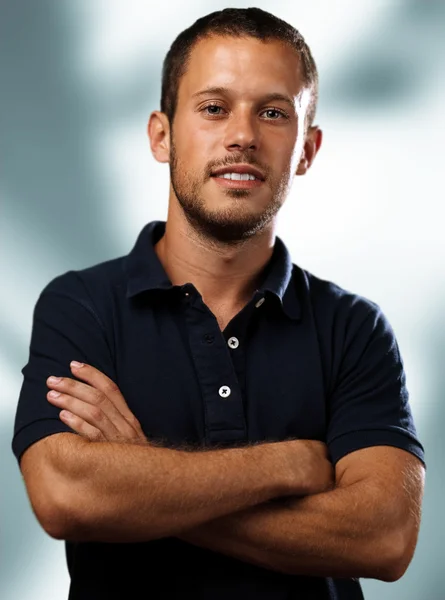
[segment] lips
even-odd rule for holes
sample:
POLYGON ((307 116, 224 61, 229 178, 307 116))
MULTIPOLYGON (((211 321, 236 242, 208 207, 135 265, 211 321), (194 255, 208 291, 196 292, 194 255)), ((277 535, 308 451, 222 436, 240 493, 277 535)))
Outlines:
POLYGON ((222 175, 226 173, 230 173, 249 174, 254 176, 261 181, 266 180, 262 172, 256 168, 250 165, 243 164, 243 165, 238 164, 221 168, 216 170, 212 172, 212 177, 217 177, 222 175))
POLYGON ((227 190, 231 189, 242 190, 253 190, 261 187, 265 185, 264 181, 259 179, 237 180, 227 179, 221 176, 217 177, 212 177, 213 182, 218 186, 227 190))

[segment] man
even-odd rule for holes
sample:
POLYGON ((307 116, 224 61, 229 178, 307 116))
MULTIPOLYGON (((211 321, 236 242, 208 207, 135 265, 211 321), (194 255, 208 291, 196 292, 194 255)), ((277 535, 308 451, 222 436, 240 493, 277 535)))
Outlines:
POLYGON ((81 271, 65 273, 48 284, 36 303, 30 351, 16 416, 13 444, 35 515, 48 535, 65 541, 71 582, 69 599, 151 598, 361 599, 360 576, 393 581, 403 576, 413 556, 419 529, 424 476, 424 452, 416 434, 407 395, 403 365, 392 329, 376 304, 294 266, 284 244, 275 234, 276 220, 295 176, 307 173, 321 145, 322 131, 313 124, 317 97, 317 70, 309 49, 296 29, 260 9, 223 10, 202 18, 178 36, 164 61, 161 109, 151 114, 148 130, 154 158, 170 165, 171 180, 167 220, 146 224, 130 254, 81 271))

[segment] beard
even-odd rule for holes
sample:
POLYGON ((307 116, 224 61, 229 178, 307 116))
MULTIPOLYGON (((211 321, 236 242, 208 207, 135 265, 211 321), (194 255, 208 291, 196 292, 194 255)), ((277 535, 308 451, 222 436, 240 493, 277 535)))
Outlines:
POLYGON ((252 161, 252 157, 241 152, 230 156, 230 161, 213 161, 208 164, 203 175, 192 171, 186 167, 178 157, 174 142, 172 137, 170 155, 170 177, 173 190, 187 220, 194 230, 204 239, 229 245, 237 245, 259 233, 268 225, 278 212, 285 200, 290 184, 290 167, 283 173, 278 181, 272 177, 268 169, 252 161), (241 162, 254 165, 262 169, 266 180, 263 185, 269 185, 272 193, 270 202, 262 211, 249 211, 251 190, 241 189, 225 189, 221 188, 221 192, 235 201, 229 207, 225 207, 218 210, 210 210, 206 204, 206 200, 202 193, 202 187, 211 176, 212 170, 221 167, 241 162))

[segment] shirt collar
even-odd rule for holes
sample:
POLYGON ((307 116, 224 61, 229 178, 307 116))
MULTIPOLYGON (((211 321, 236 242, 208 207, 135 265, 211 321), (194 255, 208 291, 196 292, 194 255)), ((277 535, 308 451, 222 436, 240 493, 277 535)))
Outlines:
MULTIPOLYGON (((145 225, 139 235, 131 252, 126 256, 124 266, 127 276, 127 298, 131 298, 143 292, 149 292, 153 290, 166 290, 179 288, 171 283, 154 249, 155 244, 159 241, 164 234, 166 225, 165 221, 153 221, 145 225)), ((301 311, 300 303, 296 288, 296 282, 293 277, 293 266, 290 255, 285 245, 280 238, 276 235, 273 254, 265 269, 262 283, 256 294, 265 297, 267 292, 276 298, 286 315, 292 319, 299 319, 301 311)))

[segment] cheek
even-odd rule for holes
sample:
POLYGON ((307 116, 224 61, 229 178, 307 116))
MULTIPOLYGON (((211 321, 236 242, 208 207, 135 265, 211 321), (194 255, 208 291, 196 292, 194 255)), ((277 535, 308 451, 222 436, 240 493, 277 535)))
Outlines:
POLYGON ((175 138, 175 146, 178 162, 188 171, 198 170, 202 169, 211 156, 205 143, 205 138, 201 135, 199 131, 193 131, 188 127, 186 132, 181 132, 181 135, 175 138))
POLYGON ((189 121, 182 131, 184 149, 187 157, 199 156, 205 163, 225 155, 224 138, 225 140, 225 125, 223 121, 207 121, 201 118, 196 118, 190 117, 189 121))
POLYGON ((265 162, 279 177, 279 173, 290 169, 294 164, 298 163, 297 156, 299 143, 291 133, 284 134, 281 130, 272 135, 269 131, 268 137, 264 136, 260 149, 260 155, 262 154, 261 149, 263 150, 265 158, 265 162))
POLYGON ((296 154, 290 150, 280 147, 280 151, 275 153, 273 157, 273 162, 270 166, 272 167, 276 179, 281 181, 284 179, 288 179, 293 171, 296 170, 298 162, 296 154))

